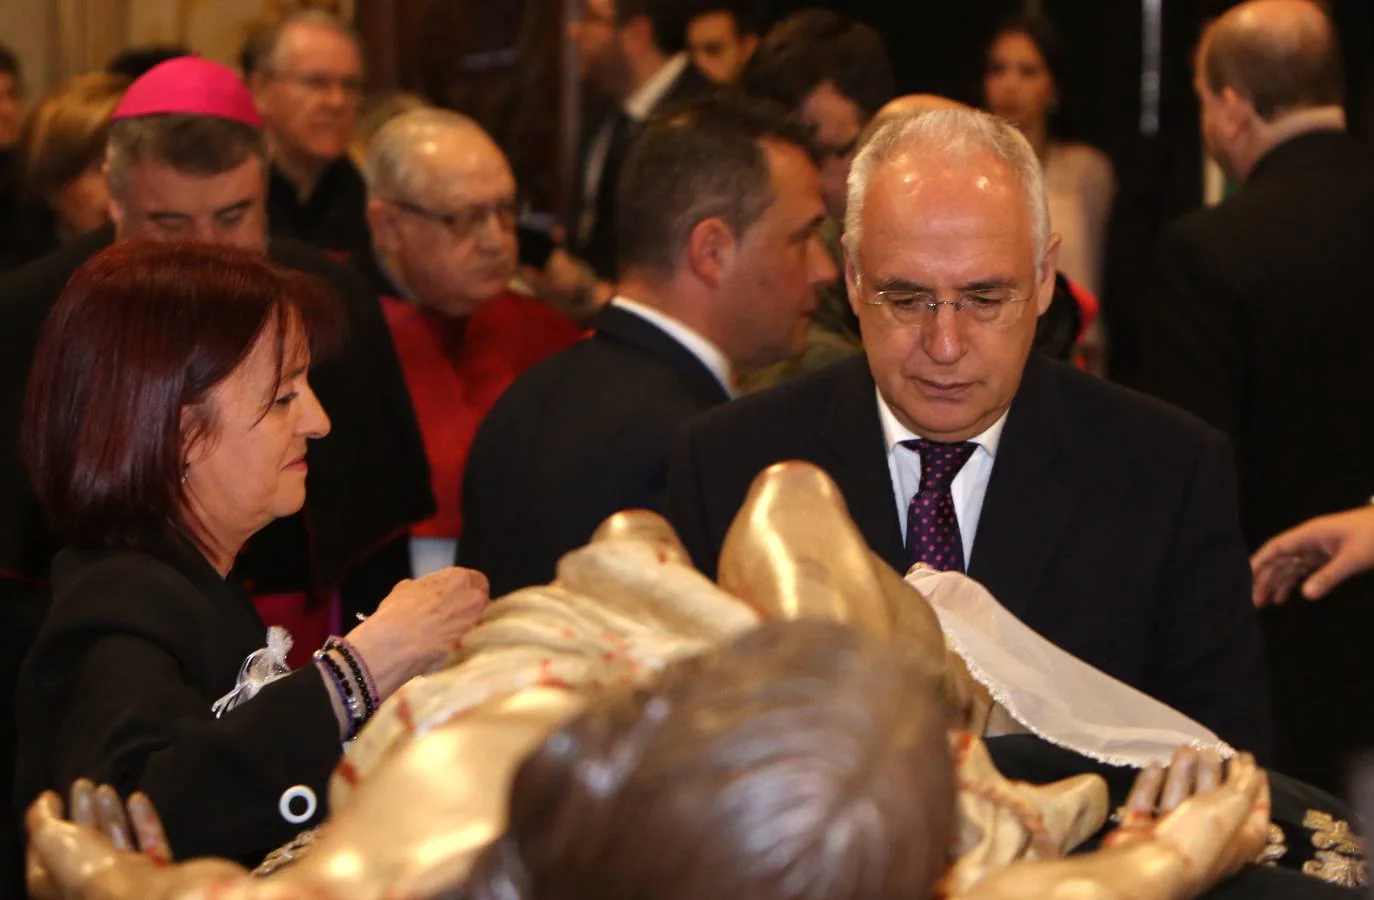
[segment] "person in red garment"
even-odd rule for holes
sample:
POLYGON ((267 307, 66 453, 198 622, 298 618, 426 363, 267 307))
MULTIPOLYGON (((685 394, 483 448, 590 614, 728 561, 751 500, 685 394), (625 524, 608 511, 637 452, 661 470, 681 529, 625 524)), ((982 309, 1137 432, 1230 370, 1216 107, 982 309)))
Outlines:
POLYGON ((376 283, 424 438, 439 513, 411 529, 412 570, 415 577, 453 564, 461 528, 461 488, 469 446, 480 421, 515 377, 533 364, 575 342, 582 332, 568 319, 534 298, 508 288, 517 265, 516 182, 504 154, 474 121, 454 112, 425 108, 397 117, 376 134, 364 163, 374 250, 369 272, 376 283))

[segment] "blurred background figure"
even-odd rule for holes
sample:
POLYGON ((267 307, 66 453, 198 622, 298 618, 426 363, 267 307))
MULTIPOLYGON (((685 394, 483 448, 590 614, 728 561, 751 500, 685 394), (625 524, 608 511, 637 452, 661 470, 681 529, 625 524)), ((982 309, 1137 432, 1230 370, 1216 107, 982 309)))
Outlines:
POLYGON ((1027 137, 1042 163, 1053 229, 1062 236, 1059 270, 1096 296, 1101 291, 1105 245, 1115 187, 1113 168, 1105 154, 1086 144, 1067 139, 1060 87, 1065 78, 1063 56, 1056 32, 1043 20, 1021 16, 1001 23, 987 49, 982 91, 986 108, 1016 125, 1027 137))
POLYGON ((693 64, 709 79, 716 84, 729 85, 738 81, 758 45, 760 30, 760 19, 757 0, 700 0, 698 12, 687 22, 687 45, 693 64))
POLYGON ((19 61, 14 52, 4 45, 0 43, 0 153, 13 149, 19 138, 24 112, 24 101, 25 93, 23 76, 19 61))
POLYGON ((19 59, 10 48, 0 43, 0 273, 13 265, 17 255, 15 245, 21 234, 17 209, 19 184, 20 155, 17 147, 21 132, 24 113, 25 86, 19 59))
POLYGON ((352 25, 327 12, 309 9, 289 15, 253 37, 243 55, 247 81, 266 126, 273 156, 268 199, 269 225, 273 236, 290 237, 349 259, 361 258, 371 251, 365 211, 366 192, 362 177, 347 154, 364 88, 363 60, 358 36, 352 25))
POLYGON ((111 116, 130 83, 124 76, 110 73, 93 73, 76 77, 42 99, 26 121, 22 142, 23 158, 21 200, 40 220, 27 222, 21 236, 25 245, 16 249, 15 263, 42 255, 108 223, 110 197, 103 169, 111 116))
POLYGON ((121 75, 131 81, 135 80, 156 66, 169 60, 194 54, 190 47, 176 44, 156 44, 130 47, 115 55, 106 66, 106 71, 114 74, 121 75))
POLYGON ((410 527, 411 571, 416 577, 453 564, 462 530, 461 489, 473 435, 490 408, 523 370, 580 339, 583 330, 535 298, 509 290, 517 259, 517 185, 507 159, 491 138, 470 118, 447 110, 421 109, 395 117, 376 133, 363 167, 369 190, 368 210, 375 250, 364 266, 381 301, 423 437, 438 513, 410 527))
POLYGON ((360 102, 357 115, 348 149, 349 158, 361 172, 365 166, 364 162, 372 139, 391 120, 403 114, 431 106, 424 98, 409 92, 396 90, 373 91, 365 95, 360 102))
POLYGON ((870 26, 825 9, 808 9, 785 17, 768 31, 745 72, 742 85, 749 93, 775 102, 808 126, 821 172, 822 187, 828 218, 818 232, 837 273, 835 280, 817 287, 817 305, 805 347, 792 357, 752 372, 742 373, 741 392, 753 392, 822 367, 861 351, 858 320, 852 309, 841 277, 845 262, 840 241, 846 200, 849 170, 866 125, 895 94, 894 77, 882 37, 870 26))

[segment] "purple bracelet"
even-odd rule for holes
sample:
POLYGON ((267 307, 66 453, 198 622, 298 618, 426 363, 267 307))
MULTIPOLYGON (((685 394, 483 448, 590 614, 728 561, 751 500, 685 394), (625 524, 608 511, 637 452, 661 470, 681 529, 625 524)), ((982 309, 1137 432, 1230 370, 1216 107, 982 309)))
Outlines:
POLYGON ((364 658, 346 638, 334 636, 330 636, 325 642, 325 649, 337 649, 353 670, 355 675, 361 686, 366 692, 371 702, 371 712, 380 707, 381 702, 375 682, 364 658))
POLYGON ((328 680, 332 685, 349 720, 344 740, 352 740, 356 734, 359 727, 358 717, 356 711, 356 701, 350 697, 343 683, 342 674, 338 669, 337 664, 323 653, 316 653, 316 664, 326 675, 328 680))

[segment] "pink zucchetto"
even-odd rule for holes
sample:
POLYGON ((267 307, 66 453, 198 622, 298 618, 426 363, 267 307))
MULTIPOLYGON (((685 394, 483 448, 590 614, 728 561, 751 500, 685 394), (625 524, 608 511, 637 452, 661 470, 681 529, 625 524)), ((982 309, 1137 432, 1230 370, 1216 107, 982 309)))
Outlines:
POLYGON ((152 68, 132 83, 112 116, 113 120, 172 114, 216 117, 242 123, 261 130, 263 123, 249 91, 235 72, 222 64, 196 56, 185 56, 166 61, 152 68))

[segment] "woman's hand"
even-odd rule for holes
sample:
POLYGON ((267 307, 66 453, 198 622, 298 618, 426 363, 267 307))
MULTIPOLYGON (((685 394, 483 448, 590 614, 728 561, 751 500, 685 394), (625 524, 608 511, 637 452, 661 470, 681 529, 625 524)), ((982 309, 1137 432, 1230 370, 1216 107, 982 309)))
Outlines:
POLYGON ((384 699, 412 677, 432 671, 458 644, 475 623, 488 602, 488 581, 482 573, 469 569, 447 568, 418 579, 401 581, 367 620, 352 630, 347 637, 370 670, 380 697, 384 699))
POLYGON ((1250 560, 1254 574, 1253 601, 1256 607, 1281 604, 1286 600, 1293 587, 1302 579, 1301 593, 1309 600, 1319 599, 1347 578, 1374 567, 1374 507, 1366 507, 1312 519, 1269 540, 1250 560))

